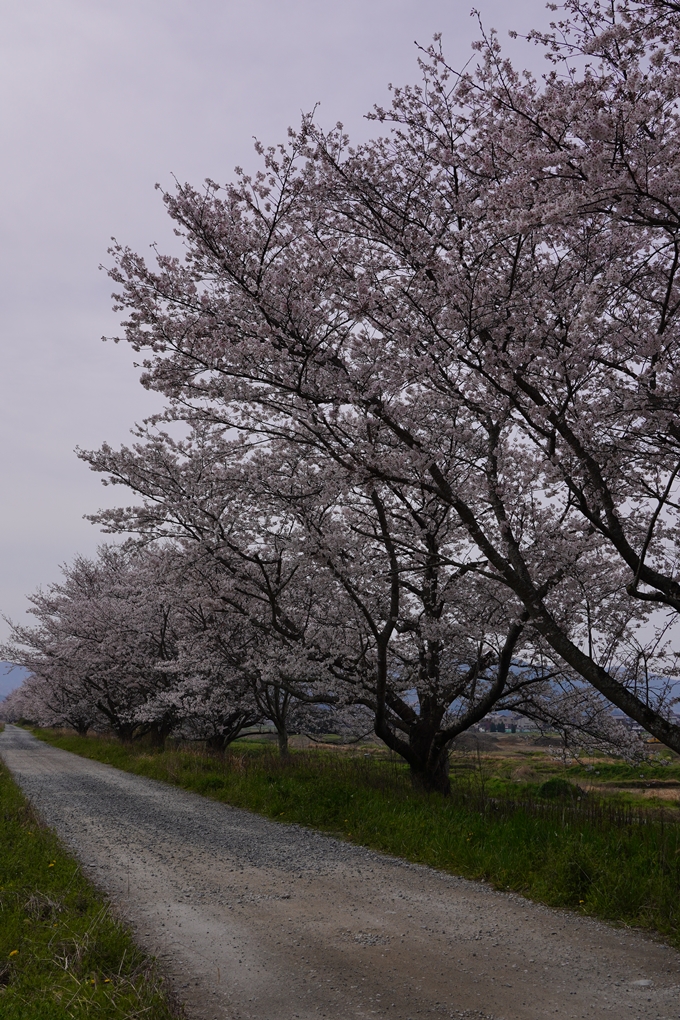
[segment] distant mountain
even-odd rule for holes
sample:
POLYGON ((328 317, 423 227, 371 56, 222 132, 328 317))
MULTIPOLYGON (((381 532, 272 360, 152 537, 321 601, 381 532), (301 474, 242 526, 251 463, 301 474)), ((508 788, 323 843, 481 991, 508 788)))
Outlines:
POLYGON ((28 675, 28 669, 5 662, 0 662, 0 699, 4 698, 15 689, 20 686, 23 681, 28 675))

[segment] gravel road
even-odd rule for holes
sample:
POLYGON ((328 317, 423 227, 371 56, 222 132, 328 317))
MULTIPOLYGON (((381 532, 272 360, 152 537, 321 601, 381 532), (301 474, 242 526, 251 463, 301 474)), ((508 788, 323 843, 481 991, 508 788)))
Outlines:
POLYGON ((551 1018, 680 1018, 680 954, 646 937, 495 891, 485 886, 367 851, 294 825, 281 824, 53 748, 10 725, 0 736, 0 754, 47 824, 52 826, 136 932, 140 943, 160 960, 191 1020, 288 1020, 378 1018, 405 1020, 425 1015, 516 1020, 551 1018))

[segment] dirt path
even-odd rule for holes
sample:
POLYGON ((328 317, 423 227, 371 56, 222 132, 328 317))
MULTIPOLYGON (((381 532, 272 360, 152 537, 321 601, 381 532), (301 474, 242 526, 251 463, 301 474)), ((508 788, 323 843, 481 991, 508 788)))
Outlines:
POLYGON ((0 736, 0 753, 29 798, 136 929, 140 942, 161 960, 190 1017, 203 1020, 288 1020, 374 1018, 405 1020, 428 1014, 442 1017, 535 1018, 680 1018, 680 954, 641 936, 492 890, 483 885, 384 857, 295 826, 280 824, 50 747, 10 725, 0 736))

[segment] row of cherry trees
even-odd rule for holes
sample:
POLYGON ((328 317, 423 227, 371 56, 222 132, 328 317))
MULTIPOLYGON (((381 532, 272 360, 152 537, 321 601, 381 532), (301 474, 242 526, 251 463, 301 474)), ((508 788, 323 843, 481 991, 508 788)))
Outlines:
POLYGON ((15 647, 9 649, 15 660, 30 671, 31 677, 10 699, 5 711, 44 724, 70 725, 83 735, 92 726, 109 728, 126 742, 136 735, 150 734, 159 743, 182 722, 189 721, 217 746, 241 727, 257 721, 257 711, 242 678, 235 673, 233 661, 245 640, 236 627, 228 637, 223 622, 214 627, 214 615, 220 609, 209 599, 196 600, 175 552, 171 548, 141 549, 129 545, 121 548, 102 547, 95 562, 80 558, 64 570, 64 581, 32 596, 32 611, 38 621, 37 627, 14 627, 15 647), (223 647, 214 639, 219 635, 225 638, 223 647))
MULTIPOLYGON (((110 730, 125 742, 144 736, 160 746, 171 733, 202 739, 214 750, 222 750, 245 729, 266 721, 274 724, 285 754, 289 727, 351 731, 366 724, 366 716, 347 708, 340 714, 330 701, 315 718, 267 668, 267 656, 261 652, 263 633, 256 620, 236 610, 217 579, 213 562, 188 557, 170 545, 147 547, 127 543, 121 547, 102 546, 95 562, 80 558, 63 570, 64 581, 32 596, 32 613, 39 623, 31 627, 13 626, 13 643, 4 650, 31 673, 28 680, 3 703, 4 718, 30 720, 42 725, 68 725, 84 736, 90 728, 110 730)), ((315 705, 314 693, 305 698, 306 705, 315 705)))
MULTIPOLYGON (((409 760, 416 781, 446 790, 447 753, 453 739, 494 707, 516 707, 582 743, 605 741, 635 752, 635 741, 613 723, 603 703, 573 682, 529 641, 522 626, 507 615, 471 571, 443 570, 445 528, 440 530, 437 570, 426 565, 432 542, 413 557, 418 531, 399 530, 391 519, 390 544, 399 564, 380 563, 380 548, 371 550, 370 509, 360 505, 355 535, 348 529, 337 558, 352 556, 351 537, 357 542, 351 567, 330 562, 327 545, 313 561, 310 534, 299 535, 278 516, 268 537, 262 517, 253 525, 253 494, 243 505, 242 533, 231 505, 229 546, 183 541, 102 547, 95 562, 80 558, 64 570, 64 581, 32 597, 36 627, 14 627, 14 644, 4 651, 32 675, 4 706, 5 718, 26 718, 45 725, 69 725, 85 734, 90 727, 110 729, 125 742, 144 735, 160 745, 169 734, 203 739, 213 749, 222 749, 246 728, 265 721, 273 723, 285 754, 289 729, 367 733, 373 728, 383 702, 388 744, 409 760), (436 581, 437 620, 427 615, 436 581), (395 629, 385 619, 391 611, 398 617, 395 629)), ((376 518, 387 529, 388 515, 382 506, 376 518)), ((333 522, 333 543, 337 543, 341 520, 333 522)))
MULTIPOLYGON (((138 429, 134 446, 81 453, 94 470, 138 495, 136 507, 103 511, 94 519, 108 531, 138 536, 134 570, 158 570, 155 583, 140 587, 140 600, 154 621, 144 639, 155 661, 144 705, 167 703, 169 720, 184 695, 195 704, 245 686, 284 702, 360 705, 372 713, 376 735, 408 761, 416 779, 444 790, 450 741, 494 707, 512 707, 594 737, 610 735, 604 703, 615 705, 664 743, 680 752, 680 728, 673 720, 674 635, 680 602, 677 572, 680 453, 677 368, 680 246, 680 15, 677 3, 569 1, 550 35, 534 38, 553 63, 542 81, 513 69, 493 35, 481 37, 477 69, 458 75, 447 65, 438 41, 421 56, 422 84, 394 90, 391 108, 374 110, 377 138, 354 149, 340 126, 325 134, 310 116, 280 149, 260 149, 262 171, 228 185, 182 186, 163 200, 186 249, 183 260, 159 255, 155 267, 121 245, 113 249, 118 309, 126 311, 125 338, 144 358, 143 384, 167 397, 166 412, 138 429), (173 577, 172 627, 162 637, 160 592, 173 577)), ((129 563, 125 554, 106 551, 101 562, 129 563)))

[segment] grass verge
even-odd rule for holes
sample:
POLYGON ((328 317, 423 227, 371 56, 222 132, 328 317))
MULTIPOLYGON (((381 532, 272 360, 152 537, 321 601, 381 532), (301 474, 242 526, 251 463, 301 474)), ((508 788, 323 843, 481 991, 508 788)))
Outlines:
POLYGON ((54 745, 140 775, 157 779, 283 821, 300 823, 380 851, 469 877, 488 881, 501 890, 513 890, 555 907, 567 907, 616 923, 649 929, 680 949, 680 821, 677 812, 628 804, 597 796, 542 798, 537 785, 484 777, 473 769, 454 772, 451 798, 414 792, 402 765, 383 759, 319 750, 295 752, 283 761, 267 747, 237 746, 221 758, 186 749, 159 751, 125 746, 107 738, 66 736, 35 730, 36 735, 54 745))
POLYGON ((42 825, 12 779, 6 767, 0 761, 0 1015, 3 1020, 153 1020, 170 1020, 178 1015, 170 1007, 152 961, 136 947, 129 932, 111 915, 107 902, 84 877, 76 861, 64 851, 54 833, 42 825))

